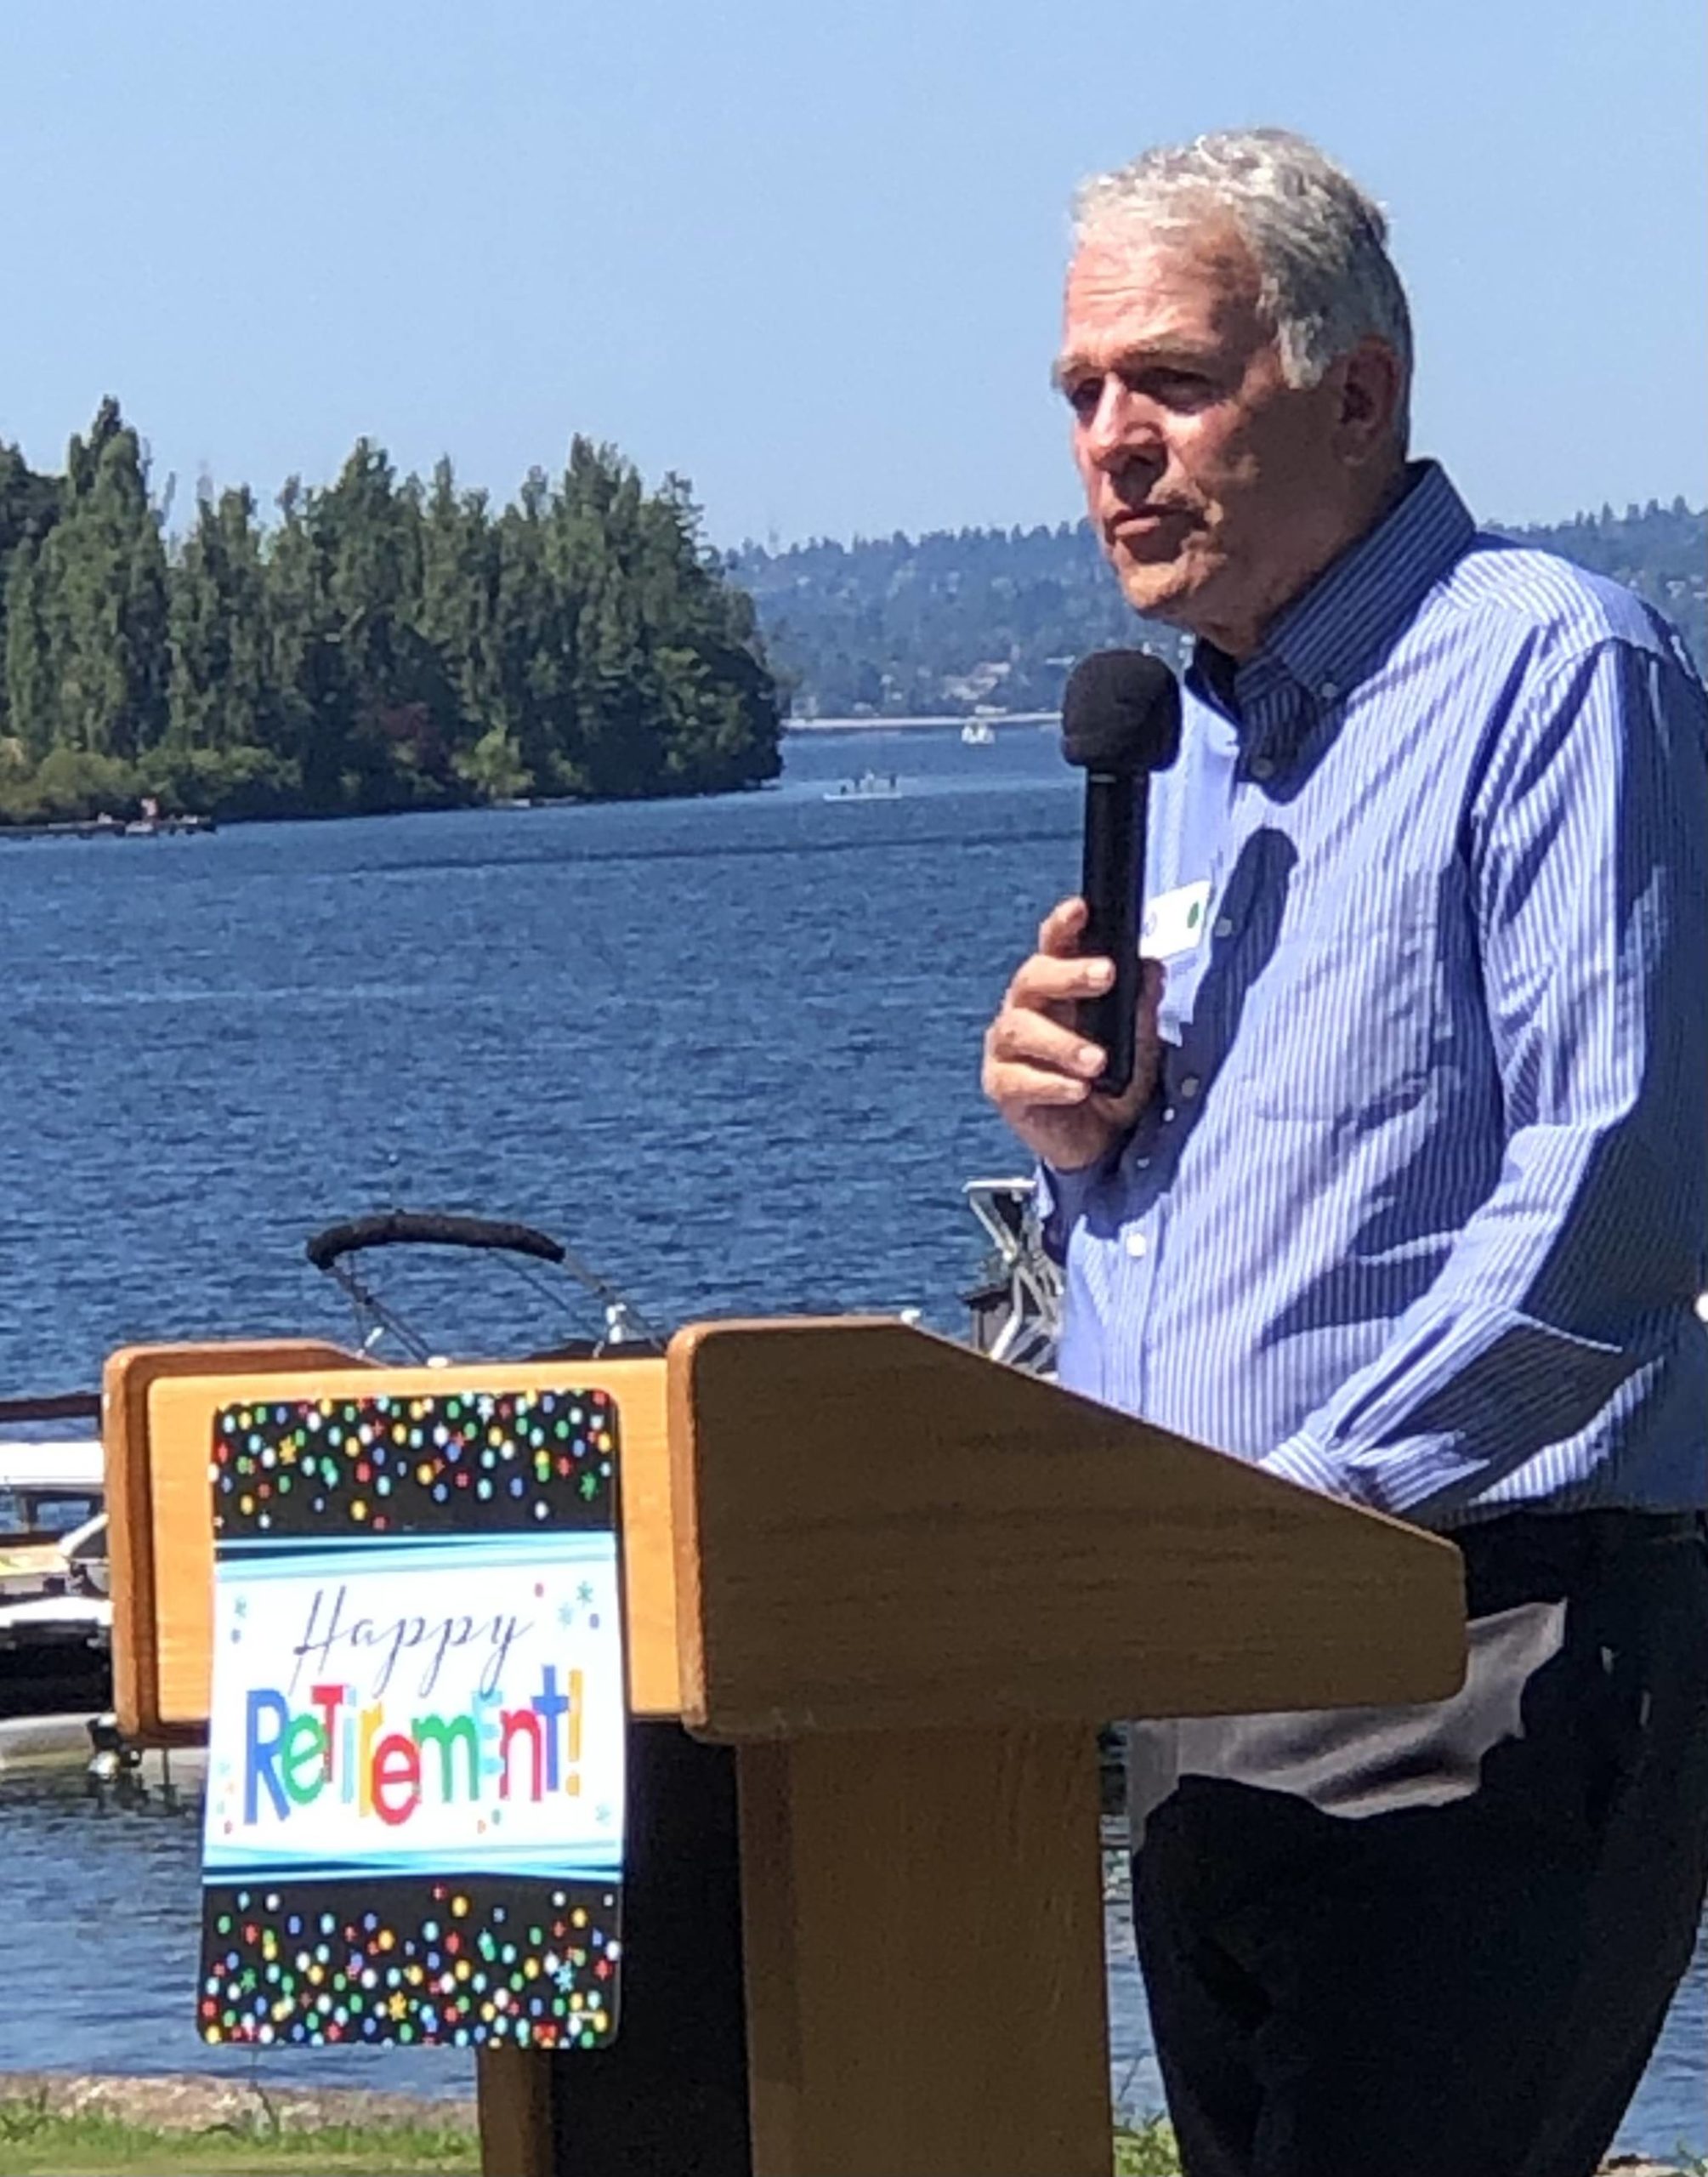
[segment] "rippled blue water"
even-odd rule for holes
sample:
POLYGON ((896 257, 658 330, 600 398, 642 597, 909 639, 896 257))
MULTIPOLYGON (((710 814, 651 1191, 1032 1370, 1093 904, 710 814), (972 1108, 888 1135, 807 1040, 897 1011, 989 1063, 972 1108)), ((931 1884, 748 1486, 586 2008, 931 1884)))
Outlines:
MULTIPOLYGON (((302 1260, 303 1240, 321 1223, 392 1202, 519 1217, 559 1234, 663 1322, 713 1314, 918 1307, 949 1327, 979 1258, 961 1182, 1016 1161, 975 1092, 978 1033, 1042 909, 1075 881, 1079 799, 1049 733, 1016 727, 982 750, 934 730, 795 737, 779 788, 723 801, 248 827, 201 839, 0 844, 6 1066, 0 1107, 0 1392, 86 1385, 120 1342, 349 1329, 338 1294, 302 1260), (825 800, 826 792, 865 767, 900 775, 898 799, 825 800)), ((0 2058, 6 2065, 183 2070, 209 2062, 189 2026, 196 1907, 194 1826, 163 1816, 101 1815, 77 1799, 8 1792, 0 1802, 0 2058)), ((543 1342, 559 1321, 553 1297, 497 1270, 434 1261, 391 1287, 446 1350, 488 1352, 543 1342)), ((1708 1958, 1699 1957, 1626 2129, 1631 2146, 1708 2146, 1708 1958)), ((424 2053, 340 2051, 313 2060, 270 2053, 268 2071, 462 2089, 468 2066, 424 2053)), ((1136 1981, 1118 1927, 1113 1983, 1116 2078, 1131 2106, 1159 2100, 1136 1981)))

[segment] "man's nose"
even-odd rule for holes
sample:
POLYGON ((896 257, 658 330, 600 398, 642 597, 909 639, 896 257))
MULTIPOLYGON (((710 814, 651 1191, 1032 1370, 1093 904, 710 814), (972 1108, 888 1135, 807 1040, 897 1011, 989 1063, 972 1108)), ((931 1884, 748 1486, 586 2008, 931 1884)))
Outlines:
POLYGON ((1112 469, 1139 458, 1159 462, 1163 458, 1162 438, 1156 405, 1112 373, 1103 381, 1097 405, 1085 429, 1085 446, 1090 459, 1098 466, 1112 469))

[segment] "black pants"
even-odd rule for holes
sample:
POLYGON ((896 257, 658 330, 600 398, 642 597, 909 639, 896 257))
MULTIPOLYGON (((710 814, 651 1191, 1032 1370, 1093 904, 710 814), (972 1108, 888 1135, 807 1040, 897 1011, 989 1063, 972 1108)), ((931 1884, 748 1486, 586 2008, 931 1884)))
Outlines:
POLYGON ((1465 1532, 1474 1670, 1464 1696, 1432 1707, 1180 1726, 1177 1782, 1149 1814, 1133 1867, 1136 1930, 1168 2099, 1189 2177, 1590 2177, 1616 2130, 1691 1952, 1708 1873, 1708 1541, 1694 1519, 1602 1513, 1514 1515, 1465 1532))

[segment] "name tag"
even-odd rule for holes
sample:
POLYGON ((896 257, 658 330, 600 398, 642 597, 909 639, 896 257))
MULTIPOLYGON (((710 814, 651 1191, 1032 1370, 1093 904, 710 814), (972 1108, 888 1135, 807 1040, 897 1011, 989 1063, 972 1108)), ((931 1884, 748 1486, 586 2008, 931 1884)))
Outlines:
POLYGON ((1166 963, 1194 952, 1202 936, 1211 888, 1206 878, 1155 896, 1145 904, 1142 924, 1139 948, 1143 955, 1166 963))

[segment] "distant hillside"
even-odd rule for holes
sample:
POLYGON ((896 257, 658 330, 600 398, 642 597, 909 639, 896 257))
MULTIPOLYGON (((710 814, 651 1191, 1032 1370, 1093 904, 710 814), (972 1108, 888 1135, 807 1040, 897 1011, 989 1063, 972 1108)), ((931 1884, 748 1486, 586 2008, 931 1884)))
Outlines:
MULTIPOLYGON (((1092 647, 1132 643, 1138 630, 1084 523, 1024 530, 967 530, 853 542, 817 541, 777 554, 751 545, 729 556, 730 572, 756 601, 769 660, 798 717, 964 715, 979 707, 994 712, 1054 709, 1071 662, 1092 647)), ((1615 515, 1610 507, 1551 526, 1503 531, 1626 583, 1656 604, 1680 627, 1700 668, 1708 668, 1708 513, 1690 510, 1681 498, 1615 515)), ((1183 646, 1169 629, 1145 630, 1157 650, 1179 661, 1183 646)))

